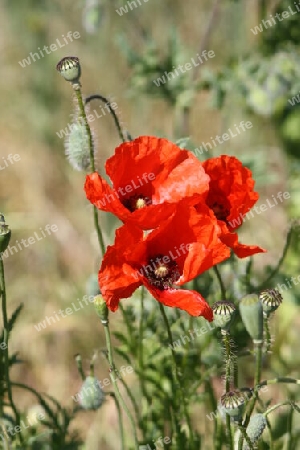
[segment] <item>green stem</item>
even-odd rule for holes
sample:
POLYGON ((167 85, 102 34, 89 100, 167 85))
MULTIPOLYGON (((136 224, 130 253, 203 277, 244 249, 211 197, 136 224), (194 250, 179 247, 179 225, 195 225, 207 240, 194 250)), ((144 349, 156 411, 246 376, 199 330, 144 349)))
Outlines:
POLYGON ((101 95, 97 94, 95 94, 90 96, 85 99, 85 104, 87 104, 91 101, 97 99, 101 101, 106 104, 113 118, 119 135, 123 143, 127 141, 123 133, 118 117, 111 105, 110 101, 105 97, 101 95))
POLYGON ((187 408, 185 397, 181 385, 179 373, 176 358, 176 354, 173 348, 173 339, 172 334, 166 313, 165 314, 164 306, 159 302, 159 306, 166 328, 167 332, 171 351, 172 355, 174 369, 174 373, 178 391, 181 398, 185 419, 188 427, 189 432, 190 450, 193 450, 194 446, 194 438, 192 426, 191 422, 187 408))
MULTIPOLYGON (((5 376, 9 401, 14 413, 16 425, 19 426, 20 424, 20 415, 18 410, 13 400, 11 383, 10 379, 9 368, 9 352, 8 348, 9 332, 8 320, 7 316, 6 293, 5 281, 4 266, 2 258, 0 258, 0 280, 2 303, 3 329, 4 337, 4 342, 5 346, 4 350, 5 368, 5 376)), ((20 431, 17 436, 22 444, 24 442, 23 437, 20 431)))
POLYGON ((214 266, 213 269, 216 275, 219 282, 222 298, 222 300, 226 300, 226 289, 223 281, 221 275, 217 266, 214 266))
POLYGON ((266 349, 266 353, 268 353, 270 351, 271 347, 271 337, 269 325, 269 320, 268 316, 264 314, 264 327, 265 333, 266 349))
POLYGON ((98 242, 102 253, 102 257, 105 253, 105 245, 103 237, 102 231, 99 224, 98 211, 96 207, 94 205, 93 207, 93 214, 94 224, 96 231, 98 239, 98 242))
MULTIPOLYGON (((147 394, 145 385, 144 374, 144 357, 143 359, 144 353, 143 345, 144 325, 144 292, 145 294, 144 286, 142 286, 141 289, 140 305, 141 309, 141 313, 139 328, 138 352, 139 374, 140 372, 139 379, 140 383, 140 387, 142 395, 146 400, 147 398, 147 394)), ((147 425, 147 420, 146 423, 147 425)))
MULTIPOLYGON (((255 347, 256 361, 254 387, 258 386, 260 383, 261 374, 262 368, 262 343, 258 343, 255 347)), ((251 399, 249 403, 248 410, 243 423, 243 427, 246 429, 248 425, 256 403, 258 396, 258 390, 254 389, 254 394, 252 399, 251 399)), ((242 448, 243 436, 241 436, 239 440, 239 448, 242 448)))
POLYGON ((123 378, 119 378, 120 382, 124 387, 128 396, 130 399, 132 403, 135 413, 136 418, 139 422, 139 412, 137 403, 130 389, 127 384, 123 378))
POLYGON ((225 349, 225 361, 226 366, 225 371, 225 389, 226 393, 230 391, 231 371, 231 364, 232 358, 231 351, 230 338, 230 334, 226 331, 222 330, 222 338, 225 349))
MULTIPOLYGON (((230 339, 230 335, 227 331, 223 330, 222 331, 222 338, 225 349, 226 368, 225 371, 225 390, 227 394, 230 390, 231 378, 231 365, 232 359, 231 350, 230 339)), ((228 439, 228 446, 229 450, 233 450, 233 441, 231 427, 231 421, 230 417, 227 413, 226 416, 226 427, 228 439)))
POLYGON ((274 405, 267 410, 264 414, 266 417, 272 412, 278 408, 284 406, 291 406, 293 408, 298 410, 299 413, 299 407, 296 408, 296 404, 295 406, 291 401, 286 401, 284 402, 279 403, 275 405, 274 405))
POLYGON ((258 291, 259 291, 265 288, 277 273, 282 265, 285 258, 290 245, 294 229, 291 227, 288 233, 282 255, 277 264, 274 268, 271 273, 266 280, 261 283, 262 284, 257 287, 254 288, 258 291))
POLYGON ((118 413, 118 419, 120 432, 121 444, 121 450, 125 450, 125 445, 124 430, 122 418, 122 412, 120 406, 120 404, 114 392, 110 392, 109 395, 112 396, 115 402, 118 413))
MULTIPOLYGON (((92 172, 96 172, 95 171, 94 144, 90 127, 87 120, 86 113, 83 101, 81 89, 79 84, 73 85, 75 94, 77 98, 80 115, 85 126, 86 132, 88 136, 89 142, 90 161, 91 167, 92 172)), ((98 241, 103 256, 105 252, 105 246, 102 231, 99 224, 98 213, 97 207, 93 206, 93 211, 94 225, 97 233, 98 241)))
MULTIPOLYGON (((222 439, 223 429, 221 419, 219 414, 217 414, 214 421, 215 426, 214 430, 214 434, 215 450, 221 450, 222 446, 222 439)), ((211 381, 210 380, 205 382, 205 391, 209 396, 211 409, 212 411, 216 411, 218 406, 217 403, 211 383, 211 381)))
POLYGON ((228 446, 229 450, 233 450, 234 449, 233 445, 233 441, 231 427, 231 419, 229 415, 227 413, 226 416, 226 426, 228 441, 228 446))
POLYGON ((247 443, 249 447, 250 450, 253 450, 254 448, 250 438, 247 433, 245 428, 241 425, 238 425, 239 431, 240 429, 241 434, 247 443))
POLYGON ((107 346, 108 354, 108 359, 110 366, 110 375, 114 388, 115 393, 118 400, 120 404, 123 408, 126 413, 129 420, 134 438, 135 446, 135 450, 139 450, 139 447, 137 435, 133 418, 120 392, 117 382, 117 373, 113 359, 113 355, 109 325, 108 319, 107 321, 102 321, 103 326, 104 326, 106 342, 107 346))

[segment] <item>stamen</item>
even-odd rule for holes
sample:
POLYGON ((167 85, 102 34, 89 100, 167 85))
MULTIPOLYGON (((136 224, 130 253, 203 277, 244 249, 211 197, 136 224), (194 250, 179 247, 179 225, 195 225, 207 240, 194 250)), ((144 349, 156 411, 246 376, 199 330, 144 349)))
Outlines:
POLYGON ((148 263, 144 268, 144 273, 152 285, 161 290, 165 290, 171 287, 175 281, 179 279, 180 275, 179 268, 176 262, 172 260, 168 257, 169 262, 164 264, 163 260, 164 256, 159 254, 155 257, 150 259, 148 263))
POLYGON ((143 208, 151 204, 152 202, 150 198, 142 195, 135 195, 130 197, 123 202, 124 205, 129 211, 134 212, 135 210, 143 208))

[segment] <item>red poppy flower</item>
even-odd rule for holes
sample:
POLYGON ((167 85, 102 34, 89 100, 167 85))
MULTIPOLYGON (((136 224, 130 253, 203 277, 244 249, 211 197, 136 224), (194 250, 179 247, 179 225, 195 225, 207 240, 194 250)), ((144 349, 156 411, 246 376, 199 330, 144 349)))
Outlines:
POLYGON ((103 297, 112 311, 117 310, 120 298, 128 298, 139 286, 144 285, 157 300, 166 306, 175 307, 186 311, 193 316, 204 316, 207 320, 211 321, 213 317, 211 309, 202 296, 194 290, 185 290, 176 288, 193 279, 216 264, 230 257, 230 250, 218 239, 218 228, 217 221, 213 214, 207 214, 207 206, 202 214, 198 214, 195 208, 188 205, 187 201, 182 201, 177 207, 176 213, 159 227, 145 236, 142 230, 135 224, 127 223, 117 230, 114 246, 109 246, 103 260, 99 275, 99 283, 103 297))
POLYGON ((210 178, 210 182, 209 191, 206 200, 206 204, 213 210, 221 228, 220 239, 233 250, 236 255, 241 258, 266 251, 258 246, 252 246, 244 245, 239 243, 237 234, 232 232, 240 226, 243 222, 243 218, 257 201, 260 196, 253 190, 255 182, 252 177, 251 171, 240 162, 237 158, 225 155, 219 157, 206 160, 203 164, 204 169, 210 178))
POLYGON ((177 202, 186 197, 192 198, 196 195, 200 196, 208 191, 209 179, 197 158, 190 152, 182 150, 170 141, 153 137, 143 136, 132 141, 124 143, 117 147, 113 156, 106 161, 106 172, 112 182, 112 187, 96 172, 86 177, 85 190, 87 198, 99 209, 113 213, 124 222, 130 219, 145 229, 153 229, 163 220, 167 218, 174 212, 177 202))

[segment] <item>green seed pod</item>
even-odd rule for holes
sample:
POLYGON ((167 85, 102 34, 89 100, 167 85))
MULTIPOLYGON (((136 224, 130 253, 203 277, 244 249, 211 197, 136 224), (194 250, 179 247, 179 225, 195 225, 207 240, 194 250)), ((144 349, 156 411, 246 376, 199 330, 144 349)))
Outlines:
POLYGON ((96 378, 92 376, 88 376, 84 381, 80 390, 78 394, 79 402, 83 409, 90 410, 96 410, 100 408, 104 401, 105 395, 101 387, 99 382, 96 378))
POLYGON ((79 119, 77 122, 70 125, 70 132, 66 138, 65 143, 65 152, 71 165, 75 170, 82 171, 87 171, 90 167, 90 145, 89 138, 84 121, 83 119, 79 119))
POLYGON ((227 331, 229 330, 234 320, 236 312, 236 308, 234 304, 232 302, 224 301, 217 301, 219 302, 215 302, 212 306, 213 314, 213 322, 215 326, 227 331))
POLYGON ((242 392, 237 390, 233 391, 231 391, 226 393, 221 397, 220 401, 223 408, 223 411, 231 417, 236 421, 241 421, 244 410, 245 404, 245 398, 242 392))
POLYGON ((257 294, 250 294, 245 296, 241 299, 239 307, 242 320, 244 324, 254 343, 258 344, 262 343, 263 335, 263 310, 262 305, 257 294))
POLYGON ((57 71, 63 76, 65 80, 74 83, 78 83, 81 75, 81 68, 80 63, 78 58, 70 56, 71 57, 65 57, 59 61, 59 62, 56 67, 57 71))
POLYGON ((6 225, 4 216, 0 213, 0 254, 6 250, 9 244, 9 243, 11 236, 11 231, 8 226, 9 225, 6 225))
MULTIPOLYGON (((263 414, 254 414, 250 419, 249 423, 247 427, 246 432, 249 437, 251 441, 251 443, 255 444, 261 436, 267 424, 267 420, 263 414)), ((249 450, 249 446, 248 446, 247 442, 244 441, 243 446, 243 450, 249 450)))
POLYGON ((97 313, 101 320, 101 321, 104 325, 108 323, 108 314, 109 312, 105 301, 101 295, 98 295, 94 297, 94 306, 97 313))
POLYGON ((267 289, 260 292, 259 297, 260 301, 261 301, 264 313, 268 316, 273 312, 279 307, 283 300, 283 299, 280 293, 277 289, 267 289))

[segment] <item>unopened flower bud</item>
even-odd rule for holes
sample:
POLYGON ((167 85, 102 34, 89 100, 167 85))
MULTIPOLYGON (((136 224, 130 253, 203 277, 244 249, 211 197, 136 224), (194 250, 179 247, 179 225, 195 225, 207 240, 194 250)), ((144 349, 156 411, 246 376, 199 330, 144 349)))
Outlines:
POLYGON ((213 322, 215 326, 227 331, 228 331, 230 327, 234 320, 236 312, 236 308, 234 304, 232 302, 224 301, 217 301, 219 302, 215 302, 212 306, 213 314, 213 322))
MULTIPOLYGON (((267 425, 267 421, 264 415, 259 413, 252 416, 247 427, 246 432, 250 439, 252 444, 256 444, 256 443, 261 436, 264 430, 267 425)), ((244 441, 243 448, 243 450, 249 450, 249 446, 248 446, 247 442, 244 441)))
POLYGON ((78 394, 80 404, 84 409, 89 410, 96 410, 100 408, 104 401, 105 395, 101 387, 99 382, 96 378, 92 376, 88 376, 84 381, 80 390, 78 394))
POLYGON ((9 244, 10 239, 11 235, 11 231, 8 226, 9 225, 6 225, 4 216, 0 213, 0 254, 6 250, 9 244))
POLYGON ((104 325, 108 323, 108 309, 105 301, 101 295, 98 295, 94 297, 94 306, 99 317, 100 317, 101 321, 104 325))
POLYGON ((87 171, 90 167, 90 147, 89 136, 87 132, 86 126, 83 119, 79 117, 79 120, 71 125, 70 126, 70 131, 65 140, 65 152, 71 165, 75 170, 82 171, 87 171))
POLYGON ((57 71, 63 76, 65 80, 74 83, 78 83, 81 75, 81 69, 79 60, 77 57, 69 56, 60 60, 56 67, 57 71))
POLYGON ((263 310, 262 305, 257 294, 249 294, 242 298, 239 305, 241 317, 244 324, 254 343, 257 344, 261 344, 263 337, 263 310))
POLYGON ((221 398, 221 404, 223 408, 223 411, 231 417, 236 421, 241 421, 244 410, 245 404, 245 398, 242 392, 237 390, 233 391, 231 391, 224 394, 221 398))
POLYGON ((259 297, 260 301, 261 301, 264 313, 268 316, 269 315, 277 309, 280 305, 282 303, 283 299, 280 293, 277 289, 267 289, 260 292, 259 297))

